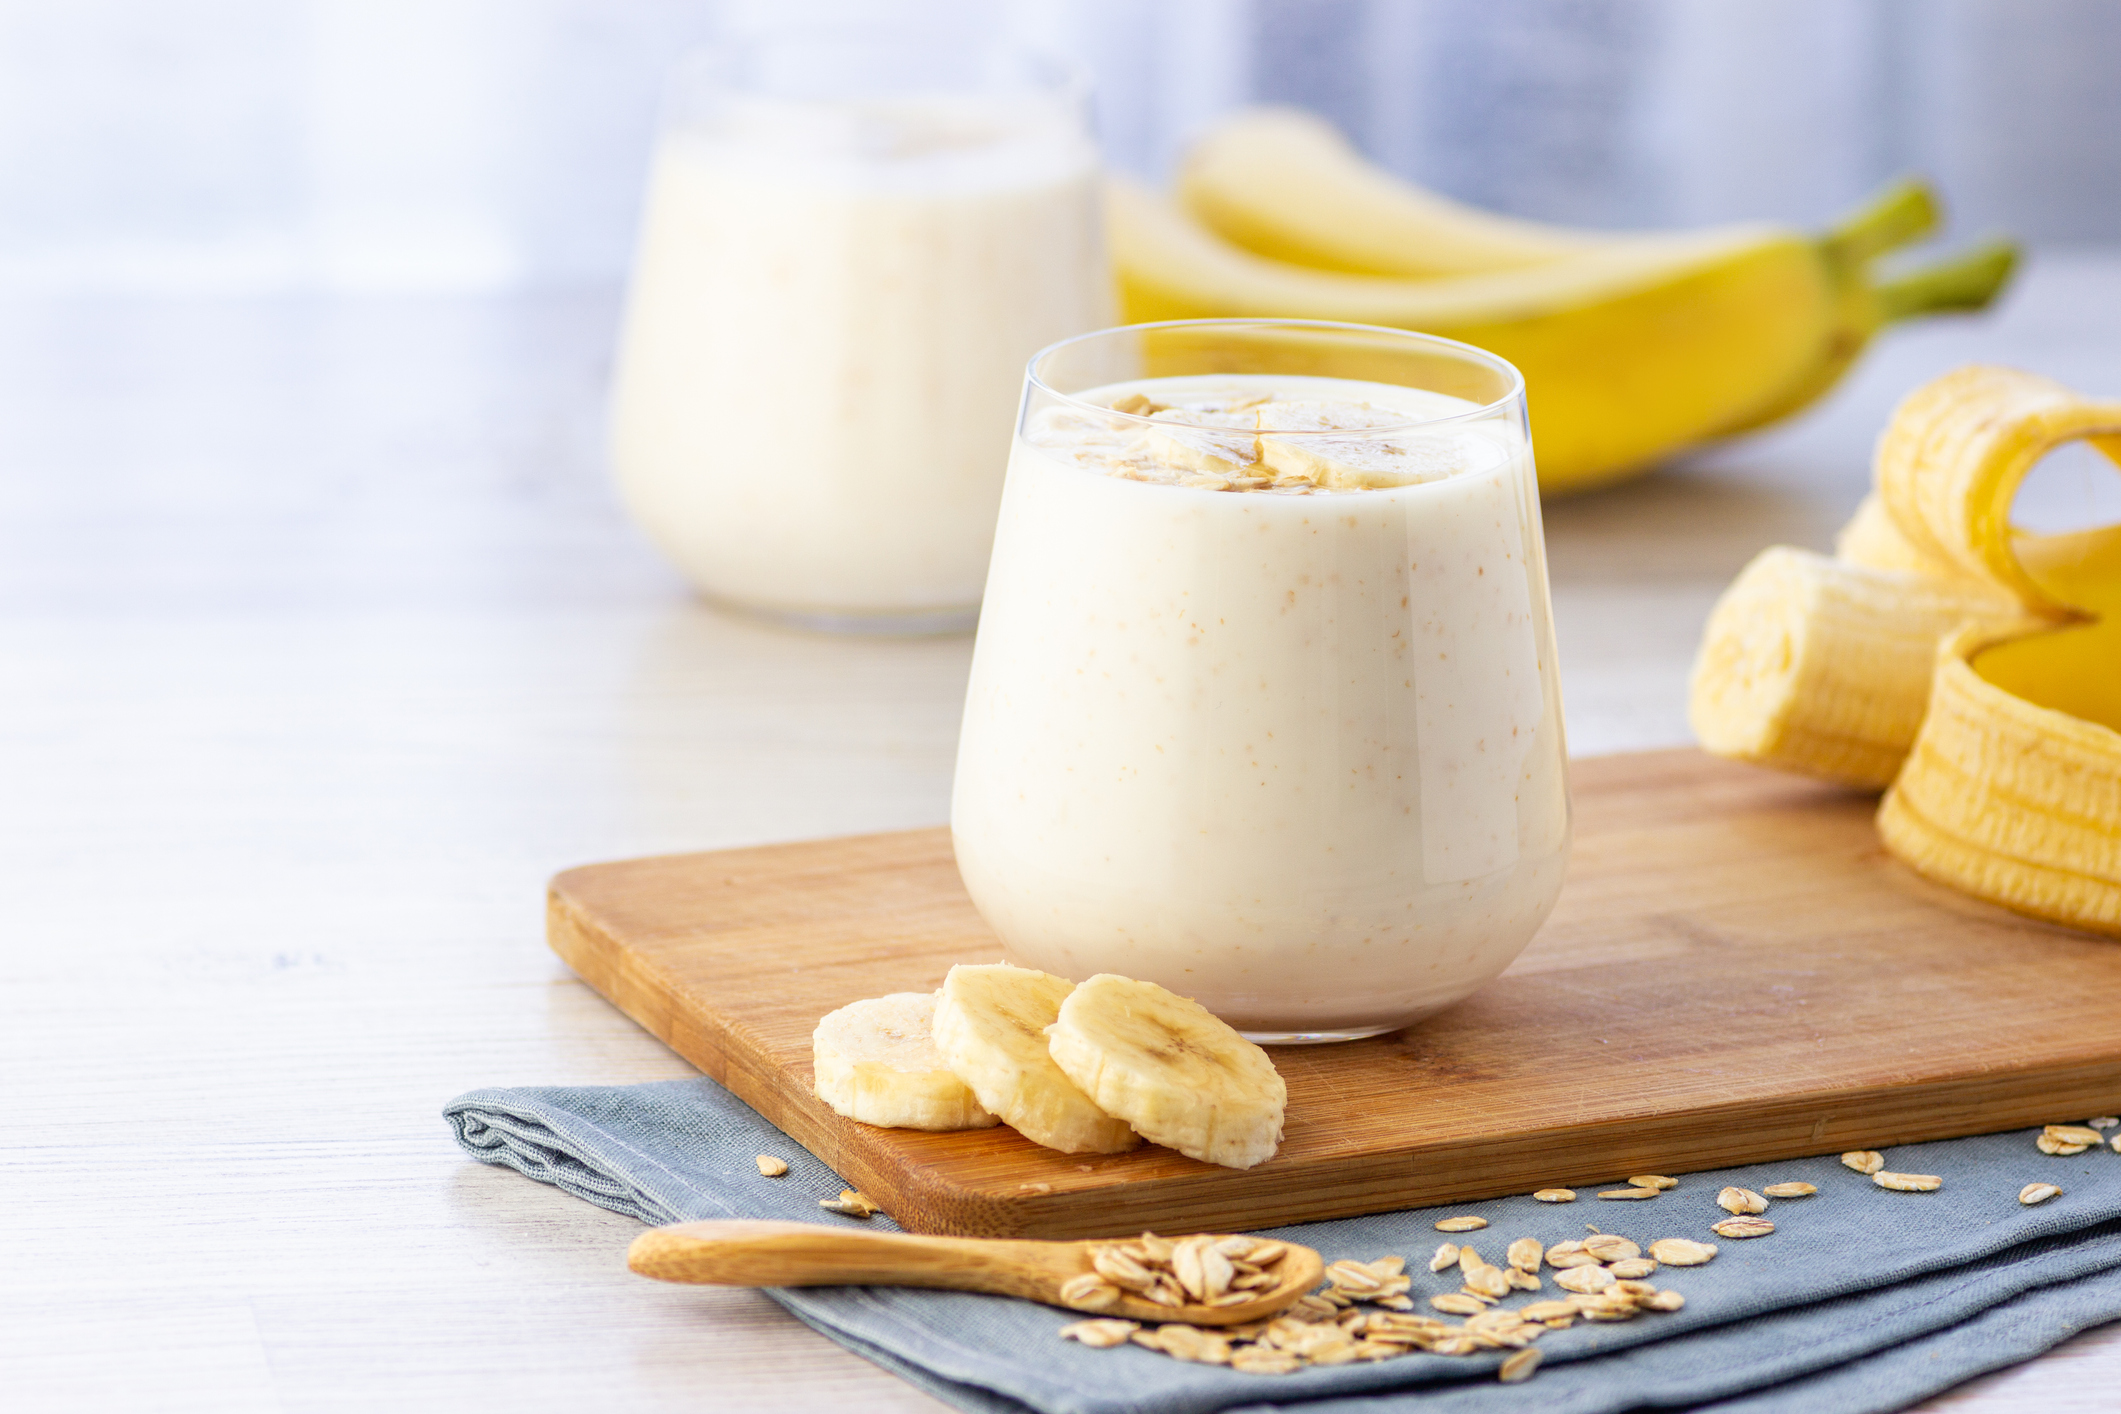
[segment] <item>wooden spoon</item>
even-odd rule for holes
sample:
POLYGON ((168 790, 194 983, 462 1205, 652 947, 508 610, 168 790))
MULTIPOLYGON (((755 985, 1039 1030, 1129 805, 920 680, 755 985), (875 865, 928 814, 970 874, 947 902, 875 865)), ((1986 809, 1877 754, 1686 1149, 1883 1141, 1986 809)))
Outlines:
MULTIPOLYGON (((998 1293, 1072 1309, 1059 1293, 1063 1282, 1092 1271, 1092 1252, 1129 1239, 1076 1242, 976 1239, 856 1231, 834 1226, 777 1221, 717 1220, 677 1224, 649 1230, 634 1240, 628 1252, 628 1266, 636 1273, 665 1281, 757 1287, 785 1287, 846 1284, 912 1286, 998 1293)), ((1272 1269, 1279 1281, 1243 1304, 1165 1306, 1125 1293, 1118 1302, 1084 1314, 1148 1321, 1218 1326, 1257 1321, 1285 1308, 1321 1282, 1324 1261, 1314 1249, 1285 1243, 1286 1252, 1272 1269)))

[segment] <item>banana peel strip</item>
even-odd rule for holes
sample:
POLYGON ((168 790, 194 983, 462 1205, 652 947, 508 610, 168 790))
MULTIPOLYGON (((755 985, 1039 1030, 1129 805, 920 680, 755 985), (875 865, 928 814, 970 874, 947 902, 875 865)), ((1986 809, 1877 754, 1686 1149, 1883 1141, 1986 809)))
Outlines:
POLYGON ((1691 715, 1709 751, 1872 788, 1891 782, 1877 819, 1887 849, 1926 877, 2025 914, 2121 937, 2121 526, 2061 536, 2030 536, 2013 531, 2008 513, 2019 484, 2039 459, 2065 442, 2088 440, 2121 465, 2121 403, 2091 401, 2050 380, 2013 369, 1966 366, 1916 391, 1898 407, 1876 451, 1876 491, 1841 534, 1835 561, 1782 547, 1767 551, 1732 584, 1712 615, 1696 671, 1691 715), (1934 647, 1925 684, 1915 684, 1910 651, 1934 647))
POLYGON ((1982 650, 2012 640, 1992 628, 1969 624, 1941 647, 1928 711, 1904 769, 1882 802, 1877 824, 1887 849, 1920 872, 1944 884, 2023 913, 2075 927, 2121 936, 2121 732, 2026 701, 1983 679, 1976 665, 1982 650))
POLYGON ((2088 440, 2121 465, 2121 402, 2087 400, 2056 381, 2015 369, 1968 364, 1922 387, 1900 403, 1878 445, 1873 465, 1878 497, 1894 526, 1918 553, 1995 584, 2037 611, 2066 614, 2077 609, 2039 582, 2020 560, 2008 516, 2019 484, 2039 459, 2066 442, 2088 440))

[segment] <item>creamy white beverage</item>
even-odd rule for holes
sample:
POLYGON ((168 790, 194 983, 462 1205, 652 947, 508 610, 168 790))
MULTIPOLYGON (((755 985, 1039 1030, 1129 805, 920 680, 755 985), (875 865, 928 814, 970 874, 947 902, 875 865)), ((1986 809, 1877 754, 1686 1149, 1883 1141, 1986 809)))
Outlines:
POLYGON ((743 96, 719 104, 712 123, 672 126, 657 153, 618 365, 613 461, 626 506, 651 538, 705 595, 797 616, 887 619, 967 613, 980 600, 1023 362, 1043 344, 1109 322, 1110 284, 1101 248, 1094 153, 1074 112, 1052 102, 975 96, 842 103, 743 96))
POLYGON ((1220 374, 1111 384, 1029 409, 1014 448, 969 692, 951 816, 958 862, 973 901, 1017 962, 1075 979, 1107 971, 1159 982, 1256 1037, 1362 1033, 1395 1027, 1461 999, 1504 969, 1549 913, 1561 885, 1569 827, 1561 717, 1536 497, 1522 419, 1476 417, 1475 403, 1413 388, 1324 377, 1220 374))

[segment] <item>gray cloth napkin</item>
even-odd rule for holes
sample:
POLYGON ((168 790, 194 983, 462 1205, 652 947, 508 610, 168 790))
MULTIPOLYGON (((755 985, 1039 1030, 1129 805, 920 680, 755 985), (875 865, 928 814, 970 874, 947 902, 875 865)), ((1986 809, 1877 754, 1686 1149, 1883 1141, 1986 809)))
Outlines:
MULTIPOLYGON (((1426 1271, 1444 1213, 1479 1213, 1491 1226, 1469 1239, 1492 1260, 1518 1235, 1553 1243, 1585 1235, 1587 1223, 1643 1241, 1674 1235, 1717 1241, 1722 1251, 1707 1267, 1661 1270, 1653 1280, 1687 1296, 1683 1311, 1550 1333, 1538 1343, 1545 1360, 1531 1383, 1505 1386, 1492 1379, 1501 1356, 1416 1356, 1267 1377, 1182 1362, 1131 1346, 1093 1351, 1055 1336, 1071 1315, 1030 1303, 971 1294, 863 1287, 782 1289, 771 1294, 806 1323, 954 1405, 983 1414, 1175 1414, 1300 1406, 1308 1414, 1414 1409, 1469 1414, 1537 1407, 1545 1414, 1618 1414, 1638 1408, 1702 1409, 1731 1414, 1892 1411, 1983 1372, 2026 1359, 2089 1327, 2121 1318, 2121 1156, 2104 1145, 2073 1158, 2043 1156, 2023 1131, 1888 1150, 1889 1168, 1943 1176, 1938 1193, 1889 1193, 1829 1156, 1681 1176, 1680 1187, 1652 1201, 1546 1205, 1520 1197, 1273 1229, 1334 1259, 1404 1255, 1419 1299, 1457 1286, 1426 1271), (1818 1196, 1773 1203, 1774 1235, 1745 1242, 1714 1238, 1715 1194, 1727 1183, 1756 1189, 1794 1179, 1818 1185, 1818 1196), (2017 1203, 2019 1188, 2035 1179, 2061 1185, 2064 1195, 2031 1209, 2017 1203)), ((483 1089, 453 1099, 443 1111, 466 1151, 647 1223, 732 1217, 856 1223, 816 1207, 844 1186, 836 1175, 719 1086, 703 1079, 617 1087, 483 1089), (762 1178, 753 1160, 767 1152, 790 1163, 785 1178, 762 1178)))

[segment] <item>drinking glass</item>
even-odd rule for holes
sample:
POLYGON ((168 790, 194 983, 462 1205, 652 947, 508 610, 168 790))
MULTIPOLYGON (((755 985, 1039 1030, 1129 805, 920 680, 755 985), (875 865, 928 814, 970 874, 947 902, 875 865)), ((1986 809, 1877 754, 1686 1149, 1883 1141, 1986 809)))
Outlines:
POLYGON ((1116 328, 1055 344, 1030 361, 978 633, 957 766, 951 821, 958 863, 972 900, 1014 961, 1078 980, 1105 971, 1153 981, 1195 999, 1256 1041, 1339 1041, 1395 1029, 1465 997, 1509 965, 1549 913, 1561 886, 1570 831, 1566 758, 1540 518, 1522 380, 1507 362, 1453 341, 1396 330, 1295 320, 1206 320, 1116 328), (1334 466, 1382 449, 1410 480, 1355 489, 1172 469, 1157 458, 1253 432, 1193 431, 1147 409, 1220 394, 1221 387, 1301 413, 1303 399, 1372 404, 1365 428, 1276 433, 1283 465, 1334 466))
POLYGON ((671 85, 629 297, 616 377, 612 460, 624 502, 640 527, 705 597, 828 630, 910 632, 967 628, 975 618, 1008 451, 1019 368, 1040 345, 1109 323, 1112 292, 1101 240, 1095 149, 1088 135, 1084 86, 1067 68, 1026 50, 925 34, 776 34, 705 50, 682 65, 671 85))

